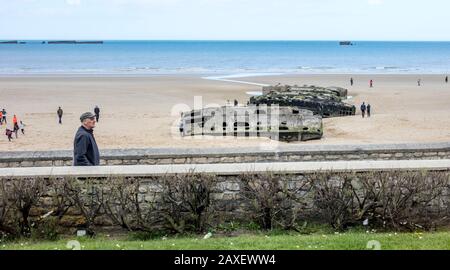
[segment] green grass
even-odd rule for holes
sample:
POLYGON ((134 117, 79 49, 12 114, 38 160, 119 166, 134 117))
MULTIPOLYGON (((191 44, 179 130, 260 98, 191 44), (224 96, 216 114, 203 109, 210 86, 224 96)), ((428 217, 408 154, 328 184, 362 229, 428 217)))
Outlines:
POLYGON ((450 232, 422 233, 378 233, 356 232, 347 232, 345 233, 321 234, 306 235, 294 233, 267 235, 261 233, 241 235, 236 237, 214 236, 208 239, 203 239, 203 236, 161 237, 151 240, 142 241, 134 240, 128 236, 112 237, 102 235, 92 238, 65 237, 53 242, 24 239, 11 242, 0 242, 0 250, 66 250, 68 240, 76 240, 80 242, 81 249, 90 250, 205 250, 310 250, 366 250, 368 241, 373 240, 378 241, 384 250, 450 250, 450 232))

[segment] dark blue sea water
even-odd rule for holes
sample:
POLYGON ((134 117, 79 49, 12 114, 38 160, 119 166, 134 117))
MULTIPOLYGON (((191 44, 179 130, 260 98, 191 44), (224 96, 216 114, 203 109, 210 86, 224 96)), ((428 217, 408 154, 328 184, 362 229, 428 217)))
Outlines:
POLYGON ((450 42, 354 42, 354 46, 340 46, 338 41, 107 41, 103 44, 41 44, 41 41, 27 41, 27 44, 0 44, 0 74, 164 74, 206 74, 217 75, 257 73, 450 73, 450 42))

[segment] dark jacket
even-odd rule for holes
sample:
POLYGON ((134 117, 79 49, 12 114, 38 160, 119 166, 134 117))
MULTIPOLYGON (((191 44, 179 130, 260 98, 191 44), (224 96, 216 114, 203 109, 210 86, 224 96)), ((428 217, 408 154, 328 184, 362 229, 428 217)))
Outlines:
POLYGON ((74 166, 95 166, 100 164, 100 157, 98 148, 95 139, 93 135, 93 130, 88 130, 82 126, 78 130, 75 136, 74 143, 74 166))

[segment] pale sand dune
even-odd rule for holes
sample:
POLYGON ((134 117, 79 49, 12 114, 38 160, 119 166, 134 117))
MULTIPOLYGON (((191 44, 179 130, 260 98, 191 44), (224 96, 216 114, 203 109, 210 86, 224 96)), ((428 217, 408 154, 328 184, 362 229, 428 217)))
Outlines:
MULTIPOLYGON (((203 104, 225 104, 227 99, 236 99, 245 104, 249 97, 245 92, 260 91, 260 86, 227 82, 205 80, 198 76, 151 76, 145 77, 10 77, 0 78, 0 108, 5 107, 9 114, 9 122, 15 113, 26 125, 26 136, 19 135, 19 139, 9 144, 4 134, 5 126, 1 126, 0 151, 29 150, 72 149, 73 136, 79 124, 78 116, 85 111, 92 110, 96 104, 101 107, 101 119, 94 133, 101 148, 190 147, 214 147, 259 146, 266 147, 270 140, 266 139, 204 138, 179 138, 175 126, 175 134, 171 136, 171 127, 177 120, 178 114, 171 115, 172 108, 179 103, 186 110, 194 104, 194 96, 203 96, 203 104), (63 125, 57 125, 56 109, 61 105, 64 111, 63 125)), ((450 84, 444 84, 443 80, 444 76, 434 75, 354 75, 285 75, 247 78, 242 78, 238 80, 265 84, 290 83, 348 87, 352 98, 349 102, 359 105, 362 101, 370 102, 373 109, 373 116, 369 119, 362 119, 360 115, 352 117, 324 119, 324 139, 317 141, 309 141, 308 144, 355 144, 378 143, 431 142, 450 141, 450 84), (375 88, 370 89, 367 84, 370 78, 374 79, 375 88), (348 81, 352 76, 356 84, 350 88, 348 81), (418 78, 422 78, 422 87, 418 87, 416 82, 418 78)))

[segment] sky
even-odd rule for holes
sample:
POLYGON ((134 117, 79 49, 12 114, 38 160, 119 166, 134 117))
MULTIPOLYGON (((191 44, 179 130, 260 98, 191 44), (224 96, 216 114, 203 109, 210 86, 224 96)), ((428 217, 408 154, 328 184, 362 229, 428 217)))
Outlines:
POLYGON ((397 40, 420 41, 450 41, 450 1, 446 0, 273 0, 84 0, 0 0, 0 40, 19 39, 73 39, 118 40, 397 40))

